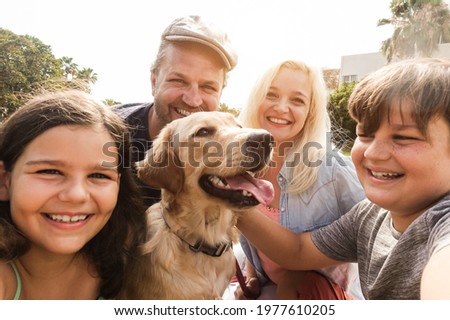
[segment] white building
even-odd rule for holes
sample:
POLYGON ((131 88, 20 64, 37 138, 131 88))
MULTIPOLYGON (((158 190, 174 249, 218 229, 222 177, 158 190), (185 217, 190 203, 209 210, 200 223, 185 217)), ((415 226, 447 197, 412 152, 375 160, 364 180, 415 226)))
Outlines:
MULTIPOLYGON (((342 56, 341 58, 340 79, 340 83, 347 82, 359 81, 371 72, 376 70, 387 64, 387 60, 381 52, 376 52, 374 53, 361 54, 342 56)), ((450 58, 450 43, 439 44, 439 50, 435 52, 434 57, 441 57, 450 58)))

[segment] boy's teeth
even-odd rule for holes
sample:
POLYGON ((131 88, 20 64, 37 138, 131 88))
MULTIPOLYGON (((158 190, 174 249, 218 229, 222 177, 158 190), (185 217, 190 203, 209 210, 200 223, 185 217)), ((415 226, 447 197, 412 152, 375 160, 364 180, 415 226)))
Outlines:
POLYGON ((192 114, 191 112, 185 111, 187 110, 177 108, 177 110, 176 108, 177 112, 183 115, 188 116, 192 114))
POLYGON ((68 216, 69 215, 47 215, 53 220, 59 222, 67 223, 71 223, 75 222, 84 221, 87 217, 87 215, 68 216))
POLYGON ((384 179, 388 179, 395 178, 400 176, 401 175, 397 173, 379 172, 371 171, 372 175, 377 178, 384 179))

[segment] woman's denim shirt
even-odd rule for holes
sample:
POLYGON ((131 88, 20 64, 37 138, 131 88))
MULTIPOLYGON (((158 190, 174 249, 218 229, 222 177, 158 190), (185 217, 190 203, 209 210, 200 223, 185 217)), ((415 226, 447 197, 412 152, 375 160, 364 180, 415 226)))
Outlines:
MULTIPOLYGON (((313 230, 331 223, 346 213, 356 204, 365 198, 364 192, 357 178, 353 163, 350 158, 336 152, 330 152, 321 162, 316 182, 307 190, 297 194, 287 193, 287 187, 290 180, 285 162, 277 177, 278 183, 281 189, 280 202, 280 224, 285 227, 297 233, 301 233, 313 230)), ((347 264, 340 266, 320 270, 346 289, 357 298, 361 297, 356 264, 347 264)), ((262 268, 256 249, 241 235, 241 246, 246 256, 255 268, 262 283, 266 282, 267 278, 262 268)))

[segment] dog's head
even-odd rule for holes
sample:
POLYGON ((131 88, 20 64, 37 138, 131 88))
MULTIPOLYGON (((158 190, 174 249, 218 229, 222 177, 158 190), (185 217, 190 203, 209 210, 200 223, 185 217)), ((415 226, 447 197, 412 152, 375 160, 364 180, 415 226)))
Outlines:
POLYGON ((193 197, 192 201, 196 201, 195 197, 203 197, 199 193, 203 192, 212 197, 207 198, 225 201, 234 207, 239 208, 254 206, 260 203, 269 204, 274 195, 272 183, 255 178, 259 172, 263 170, 269 165, 272 151, 272 136, 266 130, 258 129, 242 128, 231 114, 223 112, 198 112, 187 117, 170 122, 160 133, 153 143, 153 147, 148 152, 145 160, 138 163, 138 175, 140 179, 150 186, 163 189, 175 196, 182 192, 193 197))

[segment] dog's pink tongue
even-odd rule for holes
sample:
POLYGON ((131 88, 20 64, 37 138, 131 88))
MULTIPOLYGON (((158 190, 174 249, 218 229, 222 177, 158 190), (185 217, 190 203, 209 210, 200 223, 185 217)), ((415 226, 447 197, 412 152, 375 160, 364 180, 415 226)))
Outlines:
POLYGON ((229 186, 233 190, 245 190, 249 192, 262 204, 267 205, 273 200, 274 196, 274 189, 272 183, 266 180, 253 178, 253 177, 246 173, 238 176, 226 178, 225 179, 229 186))

